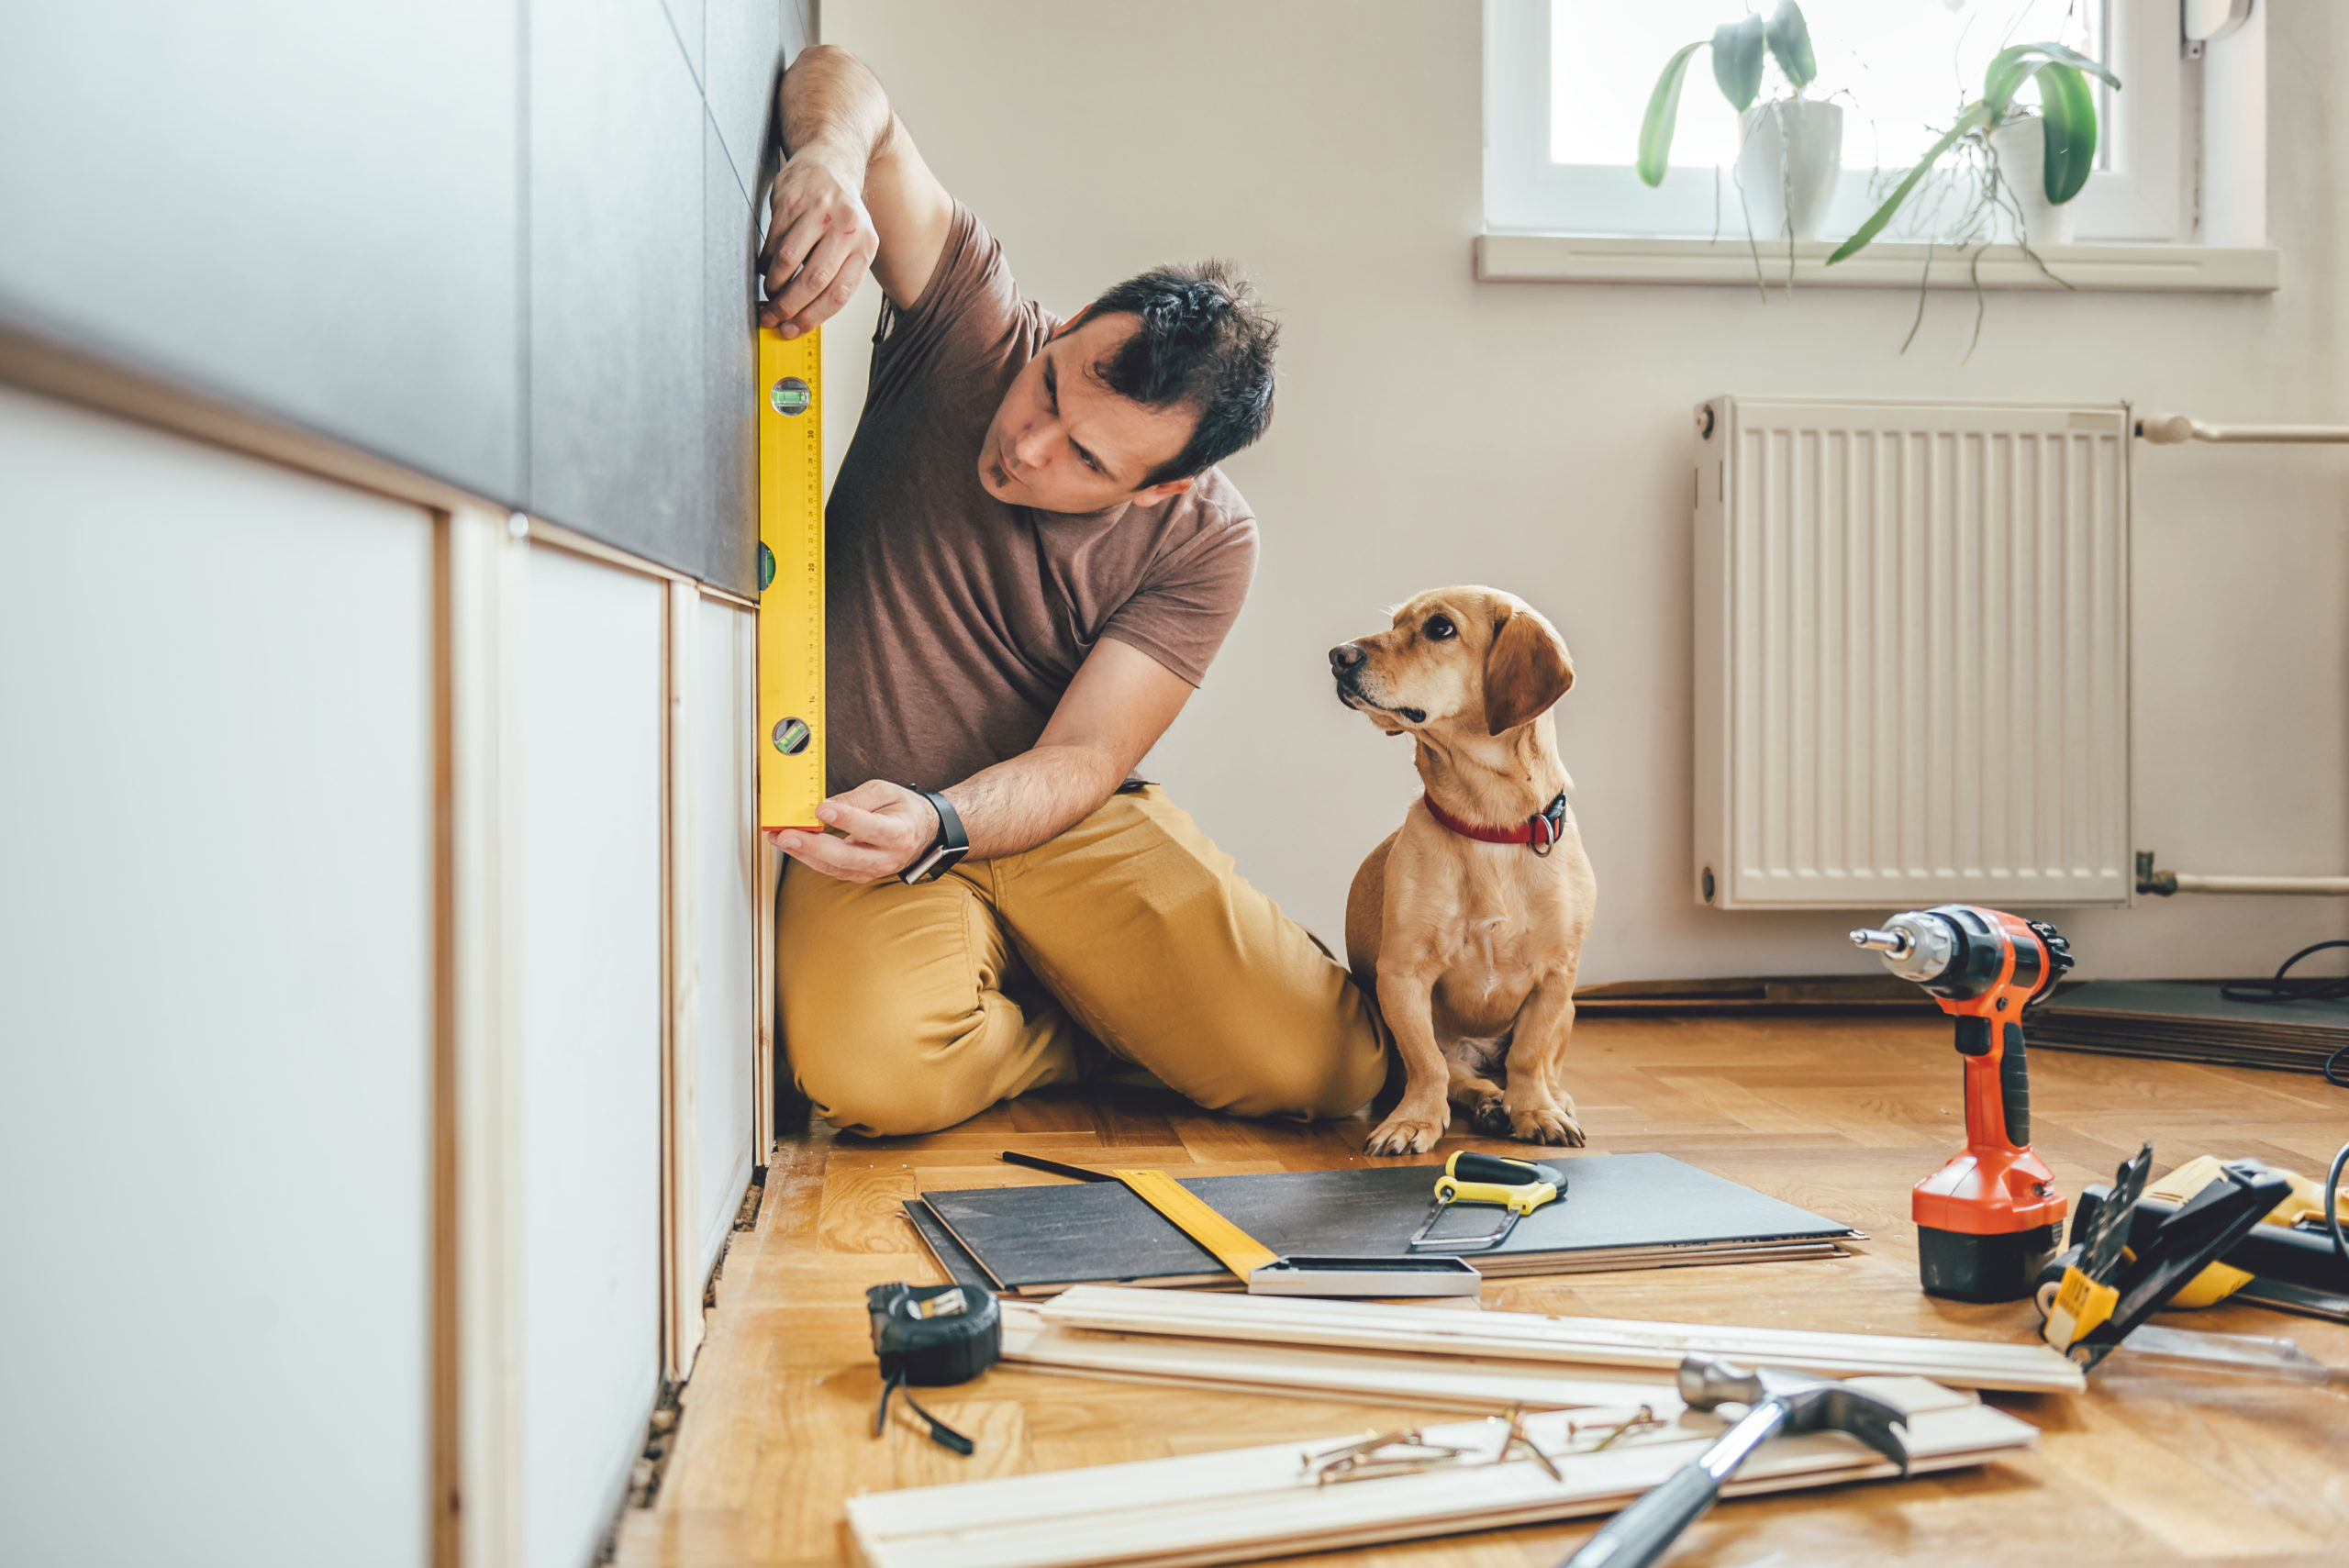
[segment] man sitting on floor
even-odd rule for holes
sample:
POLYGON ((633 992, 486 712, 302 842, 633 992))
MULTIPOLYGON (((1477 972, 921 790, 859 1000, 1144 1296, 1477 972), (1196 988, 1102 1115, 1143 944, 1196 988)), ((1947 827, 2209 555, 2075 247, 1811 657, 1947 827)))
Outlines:
POLYGON ((1341 1117, 1364 1106, 1382 1084, 1385 1058, 1369 1006, 1340 963, 1255 890, 1160 788, 1131 774, 1200 681, 1241 605, 1258 552, 1254 518, 1215 463, 1259 437, 1270 419, 1275 330, 1240 280, 1218 263, 1157 270, 1117 285, 1065 322, 1019 295, 995 239, 928 170, 872 72, 839 49, 809 48, 785 76, 778 116, 788 156, 772 189, 764 320, 792 336, 837 312, 870 267, 885 293, 865 407, 828 507, 829 834, 785 831, 776 956, 780 1015, 794 1076, 818 1112, 843 1129, 896 1135, 945 1128, 1023 1091, 1136 1064, 1202 1106, 1245 1116, 1341 1117))

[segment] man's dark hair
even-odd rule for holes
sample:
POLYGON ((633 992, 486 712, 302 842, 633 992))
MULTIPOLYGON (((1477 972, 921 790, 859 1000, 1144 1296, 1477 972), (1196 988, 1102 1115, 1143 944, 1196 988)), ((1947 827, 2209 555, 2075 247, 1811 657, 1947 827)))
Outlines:
POLYGON ((1104 384, 1119 395, 1152 407, 1188 406, 1197 411, 1197 423, 1186 446, 1175 457, 1141 481, 1137 489, 1196 475, 1263 436, 1272 416, 1277 326, 1265 312, 1245 278, 1221 261, 1155 268, 1108 289, 1088 307, 1093 314, 1129 314, 1140 317, 1140 327, 1092 368, 1104 384))

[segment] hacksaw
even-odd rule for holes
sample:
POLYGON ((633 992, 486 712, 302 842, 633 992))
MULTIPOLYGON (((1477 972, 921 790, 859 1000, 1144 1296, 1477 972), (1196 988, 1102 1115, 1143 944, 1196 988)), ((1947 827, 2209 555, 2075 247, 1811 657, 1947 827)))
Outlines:
POLYGON ((826 793, 824 531, 820 330, 787 339, 763 328, 758 332, 758 595, 757 626, 758 819, 762 828, 820 829, 815 811, 826 793))

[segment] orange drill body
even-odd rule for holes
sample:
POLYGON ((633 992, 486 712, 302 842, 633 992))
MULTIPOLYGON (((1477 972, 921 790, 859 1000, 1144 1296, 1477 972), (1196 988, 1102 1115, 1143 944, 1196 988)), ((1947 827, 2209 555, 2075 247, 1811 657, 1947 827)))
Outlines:
POLYGON ((2021 1018, 2026 1006, 2048 995, 2072 959, 2054 928, 1981 906, 1952 905, 1892 917, 1886 930, 1854 933, 1854 940, 1881 951, 1894 972, 1919 983, 1955 1021, 1956 1047, 1964 1058, 1966 1148, 1912 1190, 1912 1216, 1920 1229, 1920 1269, 1927 1292, 1972 1300, 2009 1300, 2030 1294, 2040 1264, 2052 1253, 2067 1207, 2049 1169, 2030 1147, 2028 1071, 2021 1018))

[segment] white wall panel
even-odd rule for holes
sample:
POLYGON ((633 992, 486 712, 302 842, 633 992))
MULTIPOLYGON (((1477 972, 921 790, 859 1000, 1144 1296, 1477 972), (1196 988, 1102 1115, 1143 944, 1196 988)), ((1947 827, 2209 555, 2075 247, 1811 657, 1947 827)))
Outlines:
POLYGON ((432 809, 431 523, 416 509, 0 388, 0 1559, 12 1564, 417 1564, 427 1555, 432 809))
POLYGON ((698 948, 698 1175, 700 1260, 705 1277, 724 1242, 755 1162, 751 1134, 756 972, 756 842, 753 826, 754 615, 718 601, 702 600, 696 636, 694 788, 696 930, 698 948))
POLYGON ((540 547, 530 551, 525 593, 525 710, 522 751, 524 1539, 531 1568, 578 1568, 592 1557, 623 1488, 658 1384, 662 908, 663 585, 657 581, 540 547))

